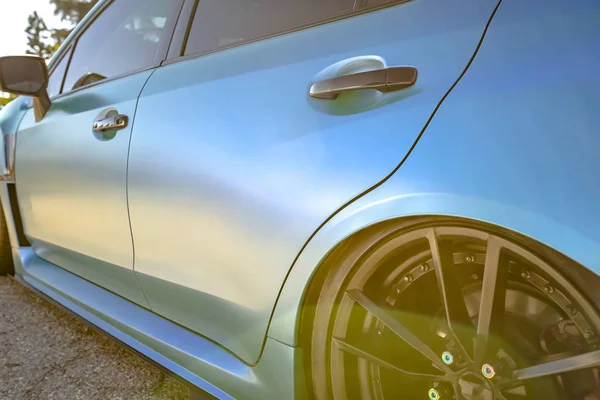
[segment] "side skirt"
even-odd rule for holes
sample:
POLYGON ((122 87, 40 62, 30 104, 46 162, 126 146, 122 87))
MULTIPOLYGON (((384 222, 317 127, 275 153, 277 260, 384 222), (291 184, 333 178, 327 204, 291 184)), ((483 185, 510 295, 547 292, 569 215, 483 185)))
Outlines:
POLYGON ((192 399, 207 399, 211 398, 228 399, 240 398, 249 399, 294 399, 294 365, 297 349, 268 338, 262 360, 254 367, 249 366, 216 344, 137 305, 37 257, 31 248, 22 247, 18 249, 20 265, 14 279, 82 319, 137 353, 170 375, 175 375, 191 389, 192 399))

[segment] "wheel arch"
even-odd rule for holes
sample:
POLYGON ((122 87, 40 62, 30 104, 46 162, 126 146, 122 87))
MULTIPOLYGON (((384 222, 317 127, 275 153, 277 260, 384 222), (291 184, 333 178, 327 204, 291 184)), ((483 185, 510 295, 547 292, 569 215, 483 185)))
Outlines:
MULTIPOLYGON (((600 269, 600 260, 594 256, 600 254, 600 244, 573 229, 543 215, 484 199, 448 194, 429 193, 403 196, 380 197, 375 199, 372 196, 358 200, 333 218, 318 231, 299 256, 283 285, 268 332, 268 336, 290 346, 299 345, 301 312, 309 288, 323 276, 317 272, 325 270, 335 261, 337 255, 352 246, 355 242, 374 235, 380 235, 397 223, 425 217, 448 218, 494 227, 540 244, 559 252, 583 267, 574 274, 577 286, 589 284, 589 278, 599 275, 600 269)), ((599 305, 600 295, 594 302, 599 305)))

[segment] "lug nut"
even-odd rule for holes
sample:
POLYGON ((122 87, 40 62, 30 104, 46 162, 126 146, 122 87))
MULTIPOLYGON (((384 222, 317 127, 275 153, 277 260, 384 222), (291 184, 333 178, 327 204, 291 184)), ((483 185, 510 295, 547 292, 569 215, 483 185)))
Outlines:
POLYGON ((469 263, 471 263, 475 261, 475 257, 474 255, 470 255, 466 257, 466 261, 469 263))
POLYGON ((477 274, 472 274, 472 277, 471 275, 472 280, 476 281, 479 278, 477 274))
POLYGON ((430 400, 440 400, 440 396, 437 390, 433 388, 431 388, 428 393, 428 396, 430 400))
POLYGON ((554 293, 554 287, 550 285, 546 285, 544 289, 545 292, 550 294, 554 293))
POLYGON ((442 360, 446 365, 450 365, 453 363, 454 359, 453 355, 450 352, 446 351, 442 353, 442 360))
POLYGON ((521 273, 521 277, 524 279, 529 279, 531 277, 531 273, 529 271, 525 271, 521 273))
POLYGON ((413 279, 411 275, 410 274, 406 276, 403 279, 404 282, 408 282, 407 283, 412 281, 413 279))
POLYGON ((567 306, 566 310, 569 315, 574 315, 578 312, 577 311, 572 305, 568 305, 570 306, 567 306))
POLYGON ((427 264, 422 264, 421 267, 421 271, 424 272, 428 271, 429 268, 427 264))
POLYGON ((495 376, 495 372, 494 368, 490 365, 488 364, 484 364, 482 367, 482 373, 485 378, 490 379, 494 377, 495 376))

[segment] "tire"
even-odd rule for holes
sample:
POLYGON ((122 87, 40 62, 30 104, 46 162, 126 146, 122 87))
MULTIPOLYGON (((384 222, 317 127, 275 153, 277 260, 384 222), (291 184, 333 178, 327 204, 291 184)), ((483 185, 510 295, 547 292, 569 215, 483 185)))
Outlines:
POLYGON ((315 399, 458 399, 586 399, 600 392, 600 351, 596 351, 600 336, 600 318, 596 306, 598 277, 571 260, 523 236, 484 224, 450 218, 426 217, 385 224, 352 237, 333 251, 316 274, 307 294, 301 322, 301 344, 306 350, 307 386, 315 399), (538 369, 530 368, 560 358, 568 359, 556 369, 531 379, 538 369), (577 371, 569 372, 563 369, 569 361, 577 371), (588 355, 573 359, 569 357, 581 352, 588 355))
POLYGON ((0 276, 13 275, 14 273, 14 267, 11 248, 5 216, 4 213, 0 206, 0 276))

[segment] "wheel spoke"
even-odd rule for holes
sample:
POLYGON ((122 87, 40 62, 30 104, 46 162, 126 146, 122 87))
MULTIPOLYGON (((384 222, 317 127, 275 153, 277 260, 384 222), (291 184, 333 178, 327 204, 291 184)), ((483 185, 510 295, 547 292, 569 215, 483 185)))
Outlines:
POLYGON ((600 399, 600 372, 597 367, 593 369, 593 374, 594 378, 595 388, 593 392, 593 395, 595 395, 597 399, 600 399))
POLYGON ((594 305, 561 272, 572 264, 567 258, 532 242, 521 243, 510 235, 503 237, 499 230, 490 231, 468 226, 467 222, 425 219, 410 227, 390 225, 371 241, 366 241, 323 283, 312 329, 314 347, 311 358, 314 393, 332 394, 335 398, 354 393, 370 393, 380 397, 399 392, 409 397, 468 399, 472 397, 502 400, 600 398, 600 346, 593 345, 600 322, 600 316, 594 305))
POLYGON ((559 374, 582 369, 600 366, 600 350, 590 352, 573 356, 569 356, 556 360, 517 370, 513 372, 513 379, 518 380, 523 380, 547 376, 559 374))
POLYGON ((468 400, 462 394, 460 386, 457 384, 455 384, 453 388, 456 400, 468 400))
POLYGON ((446 380, 444 375, 429 374, 407 371, 380 358, 368 352, 350 344, 341 339, 333 338, 333 341, 338 348, 343 351, 368 361, 381 367, 383 367, 415 379, 431 381, 432 380, 440 381, 441 380, 446 380))
POLYGON ((506 394, 501 394, 496 397, 500 400, 526 400, 527 398, 527 394, 520 394, 504 393, 506 394))
POLYGON ((491 336, 500 338, 502 331, 505 305, 506 287, 508 275, 508 269, 505 263, 501 263, 501 251, 502 247, 500 239, 491 235, 488 239, 482 286, 481 298, 477 329, 477 336, 475 346, 475 364, 480 365, 486 356, 491 336))
POLYGON ((370 299, 359 289, 354 289, 346 292, 353 300, 375 316, 379 320, 388 328, 409 345, 429 359, 433 364, 446 373, 451 373, 450 369, 444 364, 439 356, 429 347, 415 335, 398 320, 388 312, 370 299))
POLYGON ((448 327, 452 336, 460 346, 462 346, 466 356, 468 355, 463 342, 469 338, 463 337, 463 341, 459 340, 456 331, 457 324, 472 328, 473 324, 469 315, 458 279, 458 275, 454 268, 454 263, 451 248, 447 245, 441 244, 433 227, 427 234, 438 284, 438 287, 443 304, 448 327))

